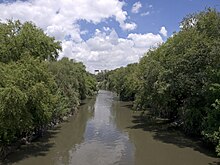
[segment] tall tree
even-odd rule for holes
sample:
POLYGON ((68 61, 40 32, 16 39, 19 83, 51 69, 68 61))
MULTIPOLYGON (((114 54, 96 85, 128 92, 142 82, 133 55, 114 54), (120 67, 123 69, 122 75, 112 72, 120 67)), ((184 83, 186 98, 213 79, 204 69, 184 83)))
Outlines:
POLYGON ((19 60, 23 56, 26 54, 33 56, 42 60, 56 60, 58 56, 59 50, 61 50, 61 48, 60 43, 53 38, 48 36, 44 33, 42 29, 40 29, 30 22, 26 22, 22 24, 20 21, 9 21, 5 23, 0 23, 0 61, 6 63, 19 60))

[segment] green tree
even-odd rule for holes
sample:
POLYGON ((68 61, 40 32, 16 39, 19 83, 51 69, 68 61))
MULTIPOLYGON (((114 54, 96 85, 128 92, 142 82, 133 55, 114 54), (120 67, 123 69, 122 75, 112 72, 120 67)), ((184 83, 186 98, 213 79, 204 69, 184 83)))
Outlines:
POLYGON ((28 54, 37 58, 37 57, 43 60, 47 59, 48 60, 55 60, 58 56, 59 50, 61 50, 60 42, 55 41, 54 37, 50 37, 45 34, 42 29, 37 28, 33 23, 29 22, 25 22, 24 24, 20 23, 20 21, 9 21, 5 23, 0 23, 0 61, 6 63, 10 62, 11 61, 16 61, 26 54, 28 54))
POLYGON ((57 88, 52 76, 48 71, 44 61, 43 63, 39 60, 29 56, 26 57, 17 62, 13 62, 6 65, 3 64, 4 68, 3 74, 6 79, 0 83, 2 83, 0 90, 0 116, 1 120, 0 125, 1 130, 0 135, 1 143, 5 144, 7 141, 7 144, 12 142, 22 135, 23 133, 27 133, 35 130, 39 130, 50 122, 53 111, 56 106, 56 98, 57 100, 56 90, 57 88))
POLYGON ((203 136, 217 146, 216 149, 218 153, 220 153, 219 140, 219 129, 220 125, 219 118, 220 112, 219 108, 220 90, 220 35, 219 26, 220 28, 220 13, 213 9, 208 9, 202 12, 190 15, 183 19, 181 24, 182 28, 164 43, 146 53, 137 66, 137 69, 128 67, 116 69, 110 73, 109 80, 110 87, 118 93, 123 98, 128 98, 132 92, 136 93, 135 94, 134 108, 140 110, 149 110, 153 115, 169 119, 172 121, 177 121, 186 134, 199 136, 203 136), (133 79, 138 81, 135 85, 130 82, 136 82, 131 79, 131 76, 134 71, 135 79, 133 79), (135 89, 134 91, 130 90, 135 89))

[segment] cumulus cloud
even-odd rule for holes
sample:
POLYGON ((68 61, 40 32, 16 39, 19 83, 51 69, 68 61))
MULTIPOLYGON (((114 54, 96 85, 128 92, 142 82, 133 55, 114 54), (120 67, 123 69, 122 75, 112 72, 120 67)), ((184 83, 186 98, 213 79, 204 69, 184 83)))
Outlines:
POLYGON ((110 31, 110 28, 109 27, 105 27, 104 25, 103 30, 106 31, 110 31))
POLYGON ((146 16, 150 14, 149 10, 148 12, 141 13, 141 16, 146 16))
POLYGON ((74 43, 69 41, 63 42, 63 47, 64 51, 62 52, 61 57, 63 56, 75 59, 78 61, 83 61, 88 68, 87 69, 92 72, 96 69, 101 69, 99 70, 108 69, 114 69, 121 66, 125 66, 130 63, 137 62, 149 48, 156 46, 164 41, 159 34, 151 34, 153 33, 141 34, 131 33, 125 38, 120 38, 115 30, 113 29, 109 32, 101 32, 98 28, 93 37, 87 40, 80 43, 74 43))
POLYGON ((120 26, 122 26, 122 29, 127 30, 132 30, 136 29, 137 25, 134 23, 125 23, 124 25, 124 23, 120 26))
MULTIPOLYGON (((62 28, 63 33, 72 31, 74 34, 79 29, 72 28, 72 24, 78 20, 85 20, 96 24, 106 19, 111 18, 115 18, 119 22, 120 26, 123 30, 133 30, 134 26, 130 27, 135 23, 127 22, 127 12, 122 9, 125 3, 117 0, 105 1, 81 0, 76 0, 72 1, 68 0, 67 1, 59 0, 33 0, 29 1, 15 1, 17 2, 7 4, 3 3, 0 4, 0 12, 0 17, 2 20, 11 19, 18 19, 22 21, 32 21, 45 30, 49 26, 56 26, 55 28, 62 28), (57 27, 58 25, 63 27, 57 27)), ((51 31, 52 27, 50 27, 51 31)))
POLYGON ((161 34, 165 37, 167 37, 167 31, 165 27, 161 27, 160 31, 160 35, 161 34))
POLYGON ((140 34, 133 33, 129 34, 127 38, 132 40, 132 42, 133 40, 136 47, 145 48, 149 48, 153 46, 153 47, 156 46, 157 46, 158 42, 162 41, 162 39, 160 35, 158 34, 154 35, 156 34, 149 33, 145 34, 140 34))
POLYGON ((142 6, 141 2, 139 1, 135 3, 134 3, 132 7, 132 11, 131 9, 132 13, 138 13, 140 9, 142 6))
MULTIPOLYGON (((5 21, 8 19, 18 19, 22 21, 31 21, 44 30, 47 34, 55 37, 56 39, 61 41, 63 50, 60 54, 59 58, 66 57, 80 61, 81 61, 87 66, 87 70, 92 72, 96 69, 114 69, 117 67, 124 66, 130 63, 137 62, 142 55, 150 48, 157 45, 159 43, 163 42, 162 37, 158 34, 147 33, 145 34, 130 33, 126 38, 120 38, 115 30, 109 27, 104 27, 101 29, 96 29, 94 35, 90 38, 84 41, 81 36, 88 33, 87 29, 81 30, 78 24, 78 20, 84 20, 91 23, 97 24, 110 18, 115 19, 123 30, 133 30, 138 26, 133 22, 129 22, 127 12, 122 9, 126 2, 115 0, 106 1, 82 0, 46 0, 31 0, 29 1, 18 1, 6 4, 0 2, 0 20, 5 21)), ((140 6, 137 2, 136 9, 139 12, 140 6)), ((160 33, 164 35, 165 33, 160 33)))
POLYGON ((87 30, 84 30, 80 31, 81 36, 82 35, 85 35, 89 33, 89 31, 87 30))

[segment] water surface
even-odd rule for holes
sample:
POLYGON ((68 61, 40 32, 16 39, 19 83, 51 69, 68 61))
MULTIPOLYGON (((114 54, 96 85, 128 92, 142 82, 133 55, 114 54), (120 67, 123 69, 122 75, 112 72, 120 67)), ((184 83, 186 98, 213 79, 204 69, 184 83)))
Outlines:
POLYGON ((131 103, 118 101, 118 99, 113 93, 106 91, 99 91, 99 92, 96 98, 85 100, 77 115, 70 118, 68 122, 63 123, 49 132, 41 139, 29 145, 23 147, 18 151, 8 156, 6 164, 21 165, 115 165, 198 165, 220 165, 219 159, 215 157, 213 153, 202 147, 200 143, 190 139, 177 132, 160 129, 161 125, 152 125, 141 121, 138 113, 131 111, 131 103))

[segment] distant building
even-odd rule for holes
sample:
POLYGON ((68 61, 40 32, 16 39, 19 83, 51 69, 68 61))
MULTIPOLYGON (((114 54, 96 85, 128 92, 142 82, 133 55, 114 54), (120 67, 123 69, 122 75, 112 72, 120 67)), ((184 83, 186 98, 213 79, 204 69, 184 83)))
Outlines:
POLYGON ((99 70, 94 70, 95 74, 98 74, 99 72, 99 70))

